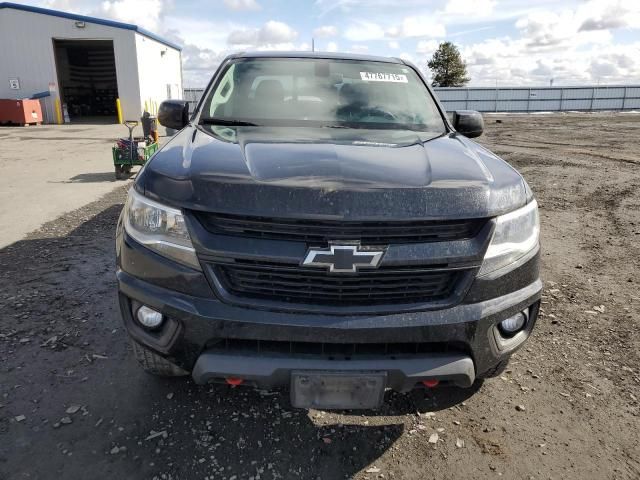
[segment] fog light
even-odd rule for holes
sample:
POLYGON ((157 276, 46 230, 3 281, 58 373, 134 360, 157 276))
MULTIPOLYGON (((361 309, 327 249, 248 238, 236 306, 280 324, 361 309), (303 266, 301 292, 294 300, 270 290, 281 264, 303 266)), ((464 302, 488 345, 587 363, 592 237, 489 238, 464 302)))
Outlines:
POLYGON ((512 335, 518 332, 524 327, 526 322, 526 318, 523 312, 519 312, 519 313, 500 322, 499 327, 502 332, 507 335, 512 335))
POLYGON ((163 320, 163 315, 159 312, 152 309, 146 306, 143 306, 138 309, 137 314, 137 318, 140 323, 145 327, 151 329, 156 328, 160 326, 163 320))

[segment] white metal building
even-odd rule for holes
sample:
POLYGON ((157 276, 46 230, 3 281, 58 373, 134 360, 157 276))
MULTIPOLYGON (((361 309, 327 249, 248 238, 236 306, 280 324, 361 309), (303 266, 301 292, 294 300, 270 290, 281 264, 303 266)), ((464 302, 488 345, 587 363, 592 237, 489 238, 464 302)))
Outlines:
POLYGON ((182 99, 181 47, 135 25, 12 3, 0 3, 0 98, 21 99, 51 91, 51 96, 43 98, 41 102, 45 121, 52 123, 56 121, 55 101, 57 97, 65 107, 72 121, 97 119, 116 121, 116 99, 119 98, 124 119, 139 119, 145 108, 153 113, 161 101, 169 98, 182 99))

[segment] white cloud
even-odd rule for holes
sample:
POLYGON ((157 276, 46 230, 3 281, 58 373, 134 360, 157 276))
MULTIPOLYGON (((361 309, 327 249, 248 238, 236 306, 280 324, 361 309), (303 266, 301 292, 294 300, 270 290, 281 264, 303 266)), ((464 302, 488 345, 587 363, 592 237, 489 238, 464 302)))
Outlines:
POLYGON ((43 5, 47 8, 66 11, 78 11, 76 3, 76 0, 46 0, 43 5))
POLYGON ((338 35, 338 28, 332 25, 325 25, 317 28, 313 30, 314 37, 324 38, 325 37, 332 37, 338 35))
POLYGON ((531 0, 525 3, 512 0, 363 0, 315 0, 312 10, 322 19, 313 32, 305 30, 286 11, 275 21, 259 24, 251 11, 268 9, 262 0, 224 0, 220 3, 222 14, 186 15, 174 0, 36 0, 40 4, 59 9, 137 24, 183 46, 184 86, 204 86, 225 55, 239 50, 309 50, 309 45, 300 40, 315 36, 317 45, 327 51, 339 51, 339 43, 344 51, 399 55, 415 61, 428 74, 425 64, 442 40, 455 40, 468 66, 473 85, 526 85, 547 85, 552 77, 556 85, 588 83, 637 83, 640 78, 640 36, 633 34, 640 33, 640 0, 569 0, 562 2, 547 0, 531 0), (223 15, 229 9, 250 12, 245 15, 223 15), (336 16, 346 21, 346 27, 336 21, 336 16))
POLYGON ((231 45, 265 46, 290 42, 296 39, 298 34, 295 30, 285 23, 271 20, 266 23, 259 29, 243 29, 231 31, 226 41, 231 45))
POLYGON ((159 30, 161 25, 161 21, 166 8, 166 3, 162 0, 106 0, 101 3, 98 11, 96 15, 109 18, 120 21, 134 24, 155 32, 159 30))
POLYGON ((329 42, 326 46, 324 50, 328 52, 337 52, 339 49, 338 44, 335 42, 329 42))
POLYGON ((360 20, 353 23, 347 27, 344 33, 344 37, 348 40, 355 42, 363 42, 373 40, 379 40, 384 38, 385 34, 384 29, 379 25, 373 22, 360 20))
POLYGON ((575 34, 574 22, 572 12, 566 11, 561 13, 547 12, 540 11, 532 13, 518 20, 515 25, 520 31, 523 37, 527 39, 529 47, 555 47, 573 38, 575 34))
POLYGON ((261 9, 260 5, 254 0, 224 0, 225 5, 230 9, 240 11, 255 11, 261 9))
POLYGON ((422 40, 418 42, 416 48, 416 52, 423 54, 429 54, 429 57, 437 49, 440 43, 438 40, 422 40))
POLYGON ((404 18, 401 23, 395 25, 385 31, 387 36, 396 38, 413 37, 418 37, 437 38, 446 36, 446 29, 444 24, 437 21, 431 14, 430 16, 412 16, 404 18))
POLYGON ((585 38, 570 40, 562 39, 561 46, 556 48, 543 48, 531 43, 527 37, 512 39, 508 37, 487 40, 461 49, 462 57, 466 60, 471 80, 471 85, 495 85, 496 81, 501 85, 547 85, 553 77, 555 85, 568 85, 596 83, 635 83, 640 76, 640 42, 627 45, 613 44, 609 35, 609 42, 598 43, 596 48, 585 48, 585 38))
POLYGON ((614 29, 627 27, 636 29, 640 28, 640 3, 636 1, 623 0, 612 1, 596 0, 592 0, 579 8, 576 15, 580 21, 579 31, 589 31, 614 29))
POLYGON ((402 52, 397 56, 403 60, 409 61, 410 62, 415 63, 415 59, 413 55, 410 53, 406 52, 402 52))
POLYGON ((228 48, 227 39, 231 32, 240 28, 239 25, 223 21, 212 21, 204 19, 167 16, 163 22, 165 29, 161 34, 165 36, 179 35, 180 40, 175 39, 176 43, 183 45, 187 43, 203 48, 220 51, 228 48))
POLYGON ((445 14, 454 15, 468 16, 471 14, 475 17, 483 17, 492 14, 497 2, 494 0, 449 0, 446 4, 444 12, 445 14))
POLYGON ((352 45, 349 51, 353 53, 363 53, 368 52, 369 48, 367 45, 355 44, 353 45, 352 45))
POLYGON ((291 42, 286 43, 272 44, 263 45, 255 47, 255 50, 260 51, 311 51, 311 45, 305 42, 299 44, 295 44, 291 42))
POLYGON ((518 35, 491 38, 469 45, 461 45, 461 53, 467 63, 472 85, 539 85, 548 85, 552 78, 555 85, 567 85, 597 83, 635 83, 640 76, 640 40, 633 43, 615 43, 612 31, 619 28, 634 29, 640 28, 640 2, 592 0, 586 2, 568 6, 564 4, 554 8, 548 5, 525 13, 514 23, 518 35))

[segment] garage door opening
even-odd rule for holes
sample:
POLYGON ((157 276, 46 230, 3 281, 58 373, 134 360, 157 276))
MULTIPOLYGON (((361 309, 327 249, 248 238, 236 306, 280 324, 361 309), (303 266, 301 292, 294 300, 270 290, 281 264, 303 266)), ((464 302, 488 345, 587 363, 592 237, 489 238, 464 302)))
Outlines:
POLYGON ((71 121, 90 122, 117 122, 116 100, 118 96, 116 71, 113 44, 112 40, 54 40, 54 46, 58 80, 62 104, 66 106, 71 121))

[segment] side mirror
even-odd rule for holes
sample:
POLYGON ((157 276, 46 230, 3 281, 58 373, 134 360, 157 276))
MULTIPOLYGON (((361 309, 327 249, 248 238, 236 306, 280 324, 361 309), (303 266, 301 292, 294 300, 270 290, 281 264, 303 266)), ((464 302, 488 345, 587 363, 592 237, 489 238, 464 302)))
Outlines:
POLYGON ((483 117, 479 112, 470 110, 459 110, 452 113, 452 123, 457 132, 469 138, 474 138, 479 136, 483 133, 484 125, 483 117))
POLYGON ((176 130, 180 130, 185 126, 186 126, 189 120, 189 109, 187 101, 179 100, 167 100, 162 102, 159 108, 157 118, 158 116, 158 122, 165 127, 176 130))

